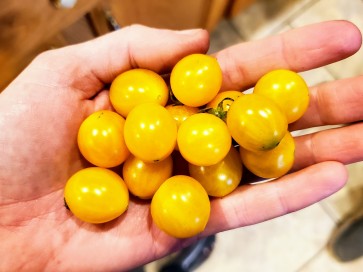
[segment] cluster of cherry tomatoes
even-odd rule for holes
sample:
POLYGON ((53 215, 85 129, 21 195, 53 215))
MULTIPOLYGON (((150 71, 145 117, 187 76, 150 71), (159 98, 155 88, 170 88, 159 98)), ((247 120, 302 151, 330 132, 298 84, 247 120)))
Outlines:
POLYGON ((210 213, 210 197, 223 197, 234 191, 241 181, 243 165, 253 173, 263 178, 277 178, 287 173, 292 166, 294 159, 294 141, 288 130, 288 125, 301 117, 308 107, 309 101, 308 87, 302 78, 294 72, 287 70, 275 70, 263 76, 256 84, 252 94, 245 94, 236 90, 221 91, 222 81, 222 71, 215 57, 202 54, 192 54, 180 60, 173 68, 169 78, 165 78, 152 71, 144 69, 133 69, 120 74, 111 84, 109 95, 114 111, 104 110, 93 113, 80 125, 78 136, 78 143, 81 154, 95 167, 86 168, 74 174, 67 182, 64 194, 66 204, 76 217, 84 221, 94 223, 102 223, 115 219, 127 210, 130 193, 134 196, 151 202, 151 216, 156 225, 165 232, 177 238, 191 237, 203 231, 208 221, 210 213))

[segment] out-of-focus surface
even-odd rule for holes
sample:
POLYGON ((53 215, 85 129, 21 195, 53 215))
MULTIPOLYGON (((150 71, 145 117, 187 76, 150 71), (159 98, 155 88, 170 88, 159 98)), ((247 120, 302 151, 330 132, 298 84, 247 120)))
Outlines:
POLYGON ((85 41, 127 25, 134 24, 142 24, 153 27, 175 29, 202 28, 213 31, 222 18, 229 18, 256 1, 254 0, 187 0, 183 1, 175 0, 162 1, 156 0, 71 0, 67 1, 57 0, 50 0, 24 1, 1 0, 0 16, 0 92, 29 64, 34 57, 43 51, 85 41))
MULTIPOLYGON (((217 234, 215 247, 209 259, 198 268, 196 272, 217 272, 221 271, 232 272, 320 272, 324 271, 335 272, 363 272, 363 258, 349 263, 340 263, 334 259, 327 249, 327 243, 336 226, 360 204, 363 210, 363 163, 357 163, 348 166, 350 177, 347 185, 337 193, 318 203, 300 211, 256 225, 217 234)), ((210 53, 235 43, 249 40, 258 39, 293 28, 321 21, 335 19, 345 19, 353 22, 363 31, 363 0, 258 0, 232 20, 224 20, 218 24, 217 29, 212 32, 210 53)), ((363 50, 361 49, 356 55, 338 63, 303 73, 302 74, 310 86, 326 81, 363 74, 363 50)), ((146 271, 157 271, 163 261, 148 264, 146 271)))

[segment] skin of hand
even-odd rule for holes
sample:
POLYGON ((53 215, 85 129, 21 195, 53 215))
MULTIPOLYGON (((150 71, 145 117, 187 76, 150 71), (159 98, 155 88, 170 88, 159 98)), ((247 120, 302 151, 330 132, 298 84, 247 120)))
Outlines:
MULTIPOLYGON (((362 122, 363 76, 323 84, 311 88, 311 102, 307 112, 300 120, 290 126, 291 130, 331 124, 348 124, 342 127, 296 138, 296 160, 293 172, 275 181, 257 185, 243 185, 227 197, 213 200, 210 220, 204 232, 197 237, 181 240, 173 238, 160 231, 152 222, 148 203, 131 200, 127 213, 107 224, 95 225, 79 222, 63 205, 63 188, 68 178, 78 170, 87 166, 78 149, 76 139, 79 126, 88 115, 100 109, 111 109, 107 88, 110 82, 121 72, 138 67, 150 69, 162 74, 168 73, 178 60, 191 53, 206 53, 209 45, 208 32, 199 29, 184 31, 160 30, 134 25, 85 43, 45 52, 37 57, 0 95, 0 241, 0 271, 37 271, 41 270, 60 271, 124 271, 157 259, 188 245, 202 237, 226 230, 254 224, 298 210, 317 202, 340 189, 348 179, 345 164, 363 160, 362 122)), ((303 27, 261 40, 237 44, 215 54, 223 71, 223 88, 244 90, 252 86, 263 74, 272 69, 285 68, 299 72, 323 66, 343 59, 355 53, 361 47, 361 34, 353 24, 345 21, 330 21, 303 27)))

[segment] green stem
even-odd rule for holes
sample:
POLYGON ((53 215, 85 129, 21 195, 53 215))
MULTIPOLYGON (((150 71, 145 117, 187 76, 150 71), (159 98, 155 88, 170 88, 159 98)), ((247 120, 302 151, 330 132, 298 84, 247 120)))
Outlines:
POLYGON ((227 100, 234 101, 234 99, 227 97, 225 98, 219 102, 216 108, 207 108, 200 110, 200 112, 205 113, 207 113, 212 114, 216 116, 222 120, 225 121, 227 116, 228 111, 225 111, 223 108, 223 102, 227 100))

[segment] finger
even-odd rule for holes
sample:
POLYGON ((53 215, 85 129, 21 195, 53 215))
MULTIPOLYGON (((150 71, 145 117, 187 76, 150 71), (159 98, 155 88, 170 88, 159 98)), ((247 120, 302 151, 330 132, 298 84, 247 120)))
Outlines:
POLYGON ((310 101, 309 106, 305 114, 296 122, 290 125, 289 129, 292 131, 317 126, 334 125, 350 123, 363 120, 363 110, 362 106, 363 92, 363 75, 355 78, 344 79, 332 82, 324 83, 310 89, 310 101))
POLYGON ((212 206, 211 217, 205 231, 204 235, 209 235, 213 233, 254 224, 302 209, 325 198, 343 187, 347 180, 347 171, 344 165, 337 162, 325 162, 308 167, 308 168, 285 176, 277 180, 255 185, 242 186, 226 198, 216 199, 212 201, 212 206))
POLYGON ((361 42, 361 34, 356 26, 346 21, 329 21, 291 30, 276 36, 271 37, 264 39, 236 45, 219 52, 216 56, 222 68, 224 75, 222 89, 245 89, 251 86, 264 74, 272 69, 283 68, 295 71, 303 71, 326 65, 345 58, 353 54, 360 48, 361 42))
POLYGON ((89 103, 91 108, 90 111, 91 112, 95 112, 101 110, 114 110, 110 101, 109 95, 109 91, 108 90, 105 90, 101 91, 96 95, 92 101, 92 103, 89 103))
POLYGON ((295 137, 296 148, 295 151, 295 160, 293 170, 298 170, 313 164, 325 161, 334 160, 346 164, 357 162, 363 160, 363 143, 362 139, 363 131, 363 123, 357 123, 348 126, 320 131, 316 133, 295 137))
POLYGON ((134 25, 122 29, 87 42, 54 50, 44 54, 36 60, 33 64, 41 68, 37 76, 47 81, 51 76, 52 83, 64 86, 70 86, 84 91, 87 97, 92 97, 105 83, 109 83, 119 74, 124 71, 134 68, 146 68, 161 73, 167 71, 181 58, 186 55, 193 53, 204 53, 208 50, 209 42, 208 33, 204 30, 198 29, 183 31, 177 31, 156 29, 138 25, 134 25), (44 73, 44 69, 47 70, 47 78, 41 77, 44 73), (51 70, 55 76, 50 75, 51 70))

